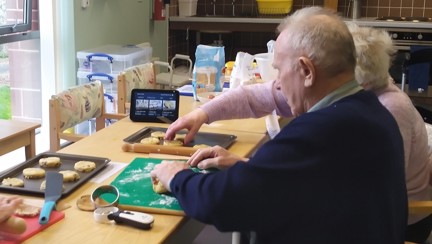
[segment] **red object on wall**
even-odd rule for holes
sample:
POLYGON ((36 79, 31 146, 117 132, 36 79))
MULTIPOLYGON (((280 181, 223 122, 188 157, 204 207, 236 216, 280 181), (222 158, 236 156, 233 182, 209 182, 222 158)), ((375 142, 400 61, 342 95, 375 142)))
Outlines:
POLYGON ((154 20, 165 20, 165 9, 164 0, 154 0, 154 4, 153 17, 154 20))

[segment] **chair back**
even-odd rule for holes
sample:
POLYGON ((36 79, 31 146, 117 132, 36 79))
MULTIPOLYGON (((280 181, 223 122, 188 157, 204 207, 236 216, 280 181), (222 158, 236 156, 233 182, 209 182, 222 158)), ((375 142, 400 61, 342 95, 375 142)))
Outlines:
POLYGON ((156 87, 154 66, 152 62, 147 63, 131 67, 125 70, 119 74, 118 79, 118 103, 117 110, 118 108, 118 113, 125 114, 130 106, 131 94, 132 89, 136 88, 147 89, 155 89, 156 87))
POLYGON ((60 141, 61 139, 73 142, 77 141, 85 137, 86 135, 75 134, 75 132, 67 130, 82 122, 92 119, 96 119, 96 130, 98 130, 105 127, 104 106, 104 98, 103 87, 100 81, 94 81, 88 83, 70 88, 58 94, 52 96, 49 101, 50 135, 50 150, 54 152, 60 149, 61 147, 60 141))

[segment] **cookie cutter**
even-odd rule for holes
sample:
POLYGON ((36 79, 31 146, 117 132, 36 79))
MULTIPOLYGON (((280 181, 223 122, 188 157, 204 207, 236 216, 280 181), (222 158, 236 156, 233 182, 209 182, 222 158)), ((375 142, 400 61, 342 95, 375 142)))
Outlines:
POLYGON ((110 185, 103 185, 98 187, 92 192, 91 196, 91 200, 93 204, 96 208, 111 207, 113 207, 118 206, 120 193, 117 187, 110 185), (114 200, 110 202, 107 202, 107 200, 101 198, 102 195, 112 195, 114 196, 114 200))

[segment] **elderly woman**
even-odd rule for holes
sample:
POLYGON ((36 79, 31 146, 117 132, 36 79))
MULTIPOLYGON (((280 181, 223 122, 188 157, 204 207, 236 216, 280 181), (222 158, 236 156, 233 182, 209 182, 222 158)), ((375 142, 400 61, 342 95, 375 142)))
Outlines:
MULTIPOLYGON (((425 200, 430 199, 427 188, 430 180, 430 168, 427 135, 424 122, 408 96, 395 85, 388 72, 391 61, 391 56, 395 51, 390 37, 385 31, 366 27, 360 27, 352 23, 347 23, 353 36, 358 58, 355 73, 357 81, 367 90, 372 90, 378 97, 381 103, 391 112, 398 124, 403 139, 405 160, 406 182, 409 200, 425 200)), ((187 143, 195 134, 203 123, 209 123, 219 120, 256 117, 262 117, 270 113, 275 109, 279 115, 286 117, 292 117, 291 110, 282 94, 275 86, 275 81, 266 83, 240 87, 223 94, 178 120, 169 127, 166 134, 167 139, 173 137, 178 130, 186 128, 190 131, 185 139, 187 143)), ((432 222, 432 215, 409 215, 406 240, 421 243, 426 240, 431 230, 432 222)), ((206 161, 197 164, 199 168, 218 167, 224 168, 230 165, 220 165, 215 161, 206 161)))

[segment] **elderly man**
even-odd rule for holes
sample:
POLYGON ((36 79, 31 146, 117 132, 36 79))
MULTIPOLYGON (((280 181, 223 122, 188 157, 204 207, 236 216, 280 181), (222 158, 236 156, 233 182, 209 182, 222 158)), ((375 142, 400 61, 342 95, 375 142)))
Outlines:
POLYGON ((333 13, 319 7, 303 8, 287 18, 281 26, 281 32, 275 44, 274 66, 280 71, 275 85, 283 94, 295 118, 272 140, 263 145, 247 163, 240 158, 219 147, 199 150, 188 162, 194 165, 201 161, 223 161, 227 168, 218 172, 206 174, 193 173, 187 164, 179 162, 163 162, 152 171, 152 177, 157 178, 176 196, 187 215, 206 223, 215 225, 221 231, 255 232, 257 243, 403 243, 407 218, 407 201, 404 177, 404 160, 402 140, 396 121, 373 93, 364 90, 355 82, 354 69, 356 64, 355 49, 352 37, 345 24, 333 13))

